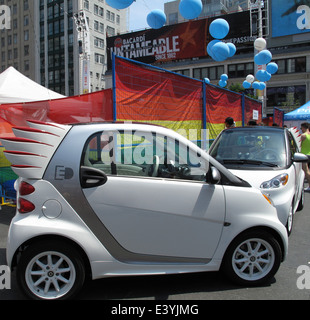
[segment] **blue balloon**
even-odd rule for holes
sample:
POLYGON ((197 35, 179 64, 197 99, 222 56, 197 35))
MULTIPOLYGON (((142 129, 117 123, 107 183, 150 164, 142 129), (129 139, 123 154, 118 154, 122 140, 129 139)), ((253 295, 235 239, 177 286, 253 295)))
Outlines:
POLYGON ((216 61, 223 61, 227 59, 229 55, 229 48, 226 43, 220 41, 216 43, 211 47, 211 57, 216 61))
POLYGON ((227 85, 227 81, 220 80, 219 82, 219 86, 224 87, 227 85))
POLYGON ((237 50, 235 45, 232 43, 227 43, 228 46, 230 51, 229 56, 230 57, 234 56, 236 52, 236 50, 237 50))
POLYGON ((267 72, 268 72, 272 75, 276 73, 278 70, 278 65, 276 63, 272 62, 273 63, 269 63, 266 68, 267 72))
POLYGON ((267 64, 271 61, 272 57, 272 55, 270 51, 268 50, 263 50, 254 56, 254 62, 258 65, 262 65, 267 64))
POLYGON ((245 81, 243 82, 243 86, 245 89, 249 89, 251 87, 251 83, 247 81, 245 81))
POLYGON ((203 5, 201 0, 181 0, 180 4, 179 5, 179 10, 182 16, 186 19, 193 19, 197 18, 200 14, 202 10, 203 5))
POLYGON ((226 37, 229 32, 229 30, 230 28, 228 23, 225 19, 219 18, 215 20, 210 24, 209 31, 212 37, 216 39, 222 39, 226 37))
POLYGON ((130 6, 135 0, 106 0, 106 3, 113 8, 118 9, 124 9, 130 6))
POLYGON ((252 85, 253 88, 255 89, 259 89, 260 87, 260 83, 258 81, 254 81, 252 85))
POLYGON ((154 29, 160 29, 166 22, 166 16, 164 12, 161 10, 157 9, 150 12, 147 17, 147 22, 150 27, 154 29))
POLYGON ((259 90, 264 90, 266 88, 266 84, 264 82, 260 82, 259 85, 259 90))
POLYGON ((207 47, 207 52, 212 59, 214 60, 212 53, 212 48, 214 45, 215 44, 221 41, 219 40, 213 40, 211 41, 210 41, 207 47))
POLYGON ((210 83, 210 79, 208 78, 204 78, 204 82, 208 84, 210 83))
POLYGON ((222 74, 221 76, 221 80, 226 81, 228 80, 228 78, 227 74, 222 74))
POLYGON ((256 74, 256 79, 262 82, 265 82, 270 80, 271 78, 271 74, 266 71, 267 70, 259 70, 256 74))

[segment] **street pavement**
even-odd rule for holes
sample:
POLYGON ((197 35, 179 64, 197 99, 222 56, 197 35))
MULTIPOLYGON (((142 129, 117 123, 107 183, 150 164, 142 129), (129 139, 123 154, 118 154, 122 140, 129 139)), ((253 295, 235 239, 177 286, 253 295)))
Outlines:
MULTIPOLYGON (((181 301, 198 300, 310 300, 310 193, 306 193, 305 198, 305 208, 295 214, 293 231, 289 239, 289 252, 287 258, 270 284, 255 288, 239 287, 232 284, 219 272, 173 275, 147 276, 102 279, 94 281, 87 282, 77 299, 84 300, 160 300, 181 301)), ((9 224, 14 214, 15 209, 8 207, 2 207, 0 214, 0 266, 6 264, 5 253, 7 235, 9 224)), ((11 276, 11 289, 0 290, 0 300, 21 300, 25 299, 17 287, 14 271, 11 276)))

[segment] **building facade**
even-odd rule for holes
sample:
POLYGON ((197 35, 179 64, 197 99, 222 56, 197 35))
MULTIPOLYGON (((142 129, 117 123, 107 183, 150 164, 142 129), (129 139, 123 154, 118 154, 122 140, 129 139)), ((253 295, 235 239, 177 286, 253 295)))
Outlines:
POLYGON ((36 38, 34 30, 36 24, 37 18, 35 7, 36 1, 26 0, 0 0, 0 5, 2 9, 0 35, 0 72, 4 71, 10 66, 12 66, 31 79, 36 79, 36 56, 35 52, 36 42, 36 38))
MULTIPOLYGON (((265 95, 266 115, 272 115, 274 106, 288 112, 293 110, 310 100, 310 9, 309 4, 299 4, 295 1, 265 0, 262 4, 262 21, 263 35, 267 42, 267 47, 273 54, 273 61, 279 65, 279 71, 268 81, 265 95)), ((254 47, 250 50, 239 52, 234 57, 222 62, 216 62, 207 57, 190 59, 164 63, 161 67, 198 79, 209 78, 213 84, 217 85, 221 74, 226 73, 229 78, 229 86, 235 84, 242 84, 248 74, 255 74, 254 54, 254 47)), ((203 10, 213 16, 213 14, 238 12, 251 9, 251 3, 257 6, 257 1, 249 0, 233 0, 224 2, 220 0, 204 0, 204 7, 214 8, 218 7, 220 10, 203 10)), ((168 23, 174 23, 171 17, 179 16, 178 9, 179 0, 166 3, 165 7, 168 23)), ((257 11, 254 5, 254 9, 250 16, 251 22, 251 36, 259 37, 259 23, 257 11)))
POLYGON ((77 95, 84 93, 83 88, 83 62, 86 58, 88 62, 87 72, 89 79, 89 91, 92 92, 104 89, 105 85, 104 76, 106 69, 106 35, 115 35, 126 31, 127 25, 127 10, 117 10, 107 5, 104 0, 0 0, 0 4, 10 8, 10 28, 2 28, 0 32, 1 41, 0 56, 0 66, 2 71, 12 65, 19 71, 33 80, 52 90, 67 96, 77 95), (84 43, 79 44, 86 39, 81 38, 73 15, 84 12, 88 28, 88 49, 86 53, 84 43))

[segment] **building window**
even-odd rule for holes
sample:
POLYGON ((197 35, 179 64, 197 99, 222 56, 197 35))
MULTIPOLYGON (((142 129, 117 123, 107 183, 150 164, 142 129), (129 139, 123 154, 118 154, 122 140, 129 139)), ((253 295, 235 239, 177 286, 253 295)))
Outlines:
POLYGON ((115 36, 115 29, 109 26, 107 26, 107 30, 105 31, 107 31, 107 35, 110 37, 111 36, 115 36))
POLYGON ((290 86, 288 87, 267 87, 267 106, 270 107, 288 107, 292 109, 296 108, 298 106, 302 105, 306 103, 306 86, 290 86))
POLYGON ((24 46, 24 56, 28 56, 29 54, 29 45, 25 45, 27 46, 24 46))
POLYGON ((306 57, 299 57, 297 58, 293 58, 276 60, 275 62, 278 64, 278 69, 277 74, 296 73, 302 72, 306 72, 306 57))
POLYGON ((245 78, 247 75, 255 73, 254 72, 254 64, 252 63, 241 63, 243 64, 238 64, 228 65, 228 77, 231 78, 245 78))
POLYGON ((24 33, 24 39, 25 41, 29 41, 29 30, 25 30, 24 33))
POLYGON ((84 8, 88 10, 89 10, 89 0, 84 0, 84 8))
POLYGON ((185 69, 183 70, 175 70, 174 72, 179 74, 184 75, 189 77, 190 75, 190 70, 189 69, 185 69))
POLYGON ((103 55, 96 53, 95 54, 95 62, 100 64, 104 64, 104 55, 103 55))
POLYGON ((205 78, 209 78, 211 80, 216 80, 220 79, 220 77, 224 72, 224 66, 213 66, 215 67, 211 67, 197 68, 193 69, 193 77, 201 80, 205 78))
POLYGON ((169 14, 168 18, 169 20, 169 24, 172 25, 170 24, 174 24, 178 23, 178 13, 177 12, 169 14))
POLYGON ((104 40, 99 38, 95 37, 94 41, 94 45, 97 49, 98 48, 104 49, 104 40))
POLYGON ((25 60, 24 63, 24 71, 29 71, 30 67, 29 62, 29 60, 25 60))

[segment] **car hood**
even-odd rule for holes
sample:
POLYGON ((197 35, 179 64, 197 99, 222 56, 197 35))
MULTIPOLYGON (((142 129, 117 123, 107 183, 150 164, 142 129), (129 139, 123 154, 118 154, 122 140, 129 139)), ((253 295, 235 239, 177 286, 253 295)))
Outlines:
POLYGON ((248 182, 252 187, 259 188, 262 182, 267 181, 283 173, 286 173, 286 170, 279 170, 275 171, 271 170, 261 170, 257 171, 253 170, 241 170, 229 169, 230 173, 231 172, 238 177, 248 182))

